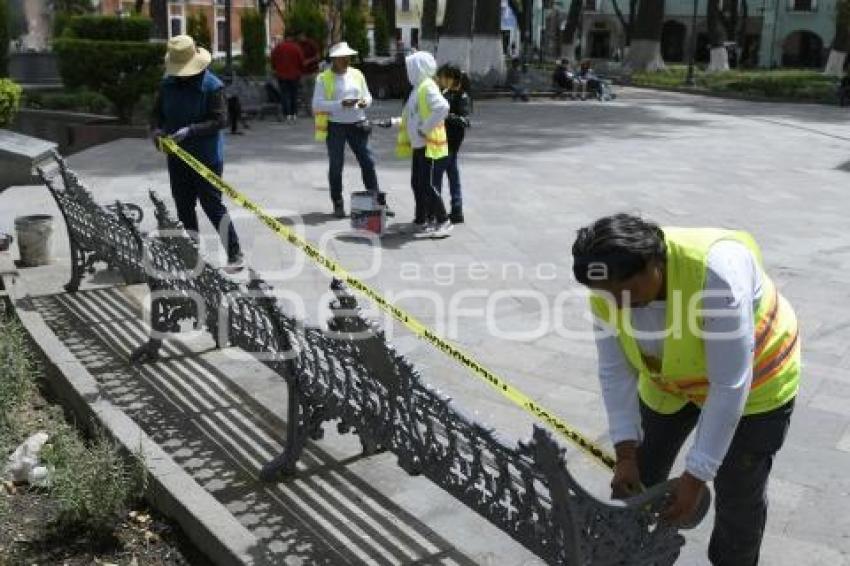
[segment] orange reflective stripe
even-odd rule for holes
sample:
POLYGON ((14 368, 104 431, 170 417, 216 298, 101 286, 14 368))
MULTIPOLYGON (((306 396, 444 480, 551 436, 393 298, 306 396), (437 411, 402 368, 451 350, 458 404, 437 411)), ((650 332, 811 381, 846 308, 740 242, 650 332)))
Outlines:
POLYGON ((751 388, 755 388, 762 385, 778 374, 783 368, 784 363, 799 347, 799 333, 796 328, 794 333, 785 340, 777 351, 773 353, 770 357, 762 361, 754 371, 754 376, 751 388))
POLYGON ((779 305, 778 291, 774 287, 769 300, 772 301, 768 316, 762 319, 757 328, 755 336, 755 351, 754 355, 756 359, 762 354, 768 342, 768 339, 772 332, 778 311, 779 305))
POLYGON ((428 138, 426 138, 426 143, 432 144, 435 145, 447 145, 447 140, 435 140, 428 138))

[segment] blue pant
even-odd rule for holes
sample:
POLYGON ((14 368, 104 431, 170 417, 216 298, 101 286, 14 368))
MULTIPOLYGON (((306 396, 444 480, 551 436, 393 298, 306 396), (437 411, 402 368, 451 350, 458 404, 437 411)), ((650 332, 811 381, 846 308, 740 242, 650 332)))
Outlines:
MULTIPOLYGON (((239 241, 233 225, 229 218, 227 210, 222 200, 221 192, 211 185, 198 174, 176 158, 168 157, 168 167, 172 194, 175 202, 178 218, 190 235, 198 234, 198 221, 196 213, 196 205, 199 201, 202 208, 212 224, 221 235, 220 225, 224 220, 228 225, 226 237, 222 237, 222 242, 227 252, 229 259, 234 259, 241 254, 239 241)), ((205 164, 214 172, 220 176, 223 171, 223 162, 205 164)))
POLYGON ((326 142, 329 160, 329 177, 330 195, 333 202, 337 203, 343 201, 342 188, 342 175, 345 158, 345 149, 346 143, 351 148, 359 164, 364 185, 366 190, 372 192, 379 192, 378 180, 376 174, 374 158, 368 145, 369 134, 357 125, 330 122, 328 126, 328 134, 326 142))
POLYGON ((299 88, 300 83, 299 80, 279 79, 278 80, 281 96, 282 111, 285 116, 293 116, 297 115, 297 111, 299 88))
MULTIPOLYGON (((767 484, 775 453, 782 447, 788 428, 794 405, 793 399, 781 407, 765 413, 741 417, 731 444, 714 480, 715 496, 715 522, 709 545, 708 556, 713 566, 757 566, 767 513, 767 484)), ((638 461, 642 483, 648 487, 666 480, 679 450, 699 419, 700 411, 696 405, 688 404, 678 412, 668 415, 657 413, 641 402, 641 424, 645 436, 638 450, 638 461)))
POLYGON ((451 204, 452 209, 462 209, 462 200, 460 174, 458 164, 458 152, 450 152, 445 161, 445 167, 439 169, 439 177, 437 181, 437 185, 442 193, 443 175, 443 168, 448 178, 451 204))

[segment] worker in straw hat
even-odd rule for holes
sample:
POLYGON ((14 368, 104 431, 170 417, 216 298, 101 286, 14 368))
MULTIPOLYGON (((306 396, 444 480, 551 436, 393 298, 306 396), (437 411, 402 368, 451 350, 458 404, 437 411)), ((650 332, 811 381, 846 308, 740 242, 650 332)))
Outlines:
MULTIPOLYGON (((351 57, 358 54, 345 41, 332 46, 329 54, 331 66, 317 76, 312 102, 315 123, 315 140, 326 143, 329 162, 329 185, 334 214, 339 218, 345 217, 342 180, 346 144, 351 148, 359 164, 365 189, 370 192, 380 193, 377 178, 374 158, 369 146, 370 127, 365 112, 373 101, 365 78, 362 72, 350 66, 351 57)), ((393 215, 388 209, 387 214, 393 215)))
MULTIPOLYGON (((191 36, 181 35, 169 39, 165 61, 166 73, 160 85, 150 120, 151 134, 158 149, 160 138, 167 136, 218 175, 222 175, 224 160, 224 147, 222 129, 226 127, 226 104, 222 81, 209 70, 211 55, 206 49, 196 46, 191 36)), ((167 160, 172 193, 176 205, 178 218, 190 235, 197 238, 198 222, 195 207, 198 202, 220 235, 228 256, 227 271, 239 271, 242 267, 242 254, 238 238, 219 191, 177 157, 169 154, 167 160)))

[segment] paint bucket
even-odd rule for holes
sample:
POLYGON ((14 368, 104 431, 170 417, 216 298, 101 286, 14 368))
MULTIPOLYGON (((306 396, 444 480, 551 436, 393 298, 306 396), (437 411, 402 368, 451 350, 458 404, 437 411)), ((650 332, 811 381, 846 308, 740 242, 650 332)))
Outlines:
POLYGON ((51 240, 53 229, 53 217, 49 215, 33 215, 15 218, 15 226, 20 256, 20 265, 26 267, 32 267, 46 265, 50 262, 51 240))
POLYGON ((386 228, 386 206, 385 193, 379 192, 360 191, 352 193, 351 197, 350 210, 351 225, 352 229, 357 230, 369 231, 378 235, 382 235, 386 228))

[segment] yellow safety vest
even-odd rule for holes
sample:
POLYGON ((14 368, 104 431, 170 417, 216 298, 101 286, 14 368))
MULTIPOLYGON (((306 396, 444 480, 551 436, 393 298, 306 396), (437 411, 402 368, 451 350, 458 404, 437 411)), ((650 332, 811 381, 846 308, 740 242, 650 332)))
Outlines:
POLYGON ((641 399, 654 411, 664 414, 676 412, 690 401, 701 407, 707 396, 709 387, 703 338, 697 335, 701 324, 697 313, 702 307, 697 294, 703 291, 710 246, 721 240, 736 240, 747 246, 755 255, 762 276, 763 292, 755 316, 755 342, 752 383, 744 410, 745 415, 763 413, 782 406, 797 394, 800 376, 800 344, 796 316, 791 306, 778 292, 774 284, 763 270, 760 250, 752 236, 745 232, 713 229, 672 228, 664 228, 667 253, 667 298, 666 331, 661 362, 642 354, 634 337, 628 309, 619 309, 601 295, 593 294, 590 299, 591 309, 595 316, 617 330, 619 342, 627 359, 638 375, 638 388, 641 399))
MULTIPOLYGON (((321 142, 327 140, 329 117, 330 113, 326 112, 314 111, 315 135, 315 141, 321 142)), ((317 80, 323 85, 325 99, 329 101, 334 99, 335 91, 335 74, 332 69, 327 69, 317 76, 317 80)), ((356 79, 360 83, 361 95, 367 91, 367 87, 364 75, 357 69, 349 67, 348 71, 353 73, 356 79)))
MULTIPOLYGON (((444 122, 440 121, 430 132, 426 132, 426 156, 431 159, 438 159, 448 156, 448 142, 444 122)), ((412 154, 412 148, 407 126, 407 114, 403 113, 400 130, 397 137, 396 156, 400 158, 409 158, 412 154)), ((418 111, 421 121, 425 121, 432 115, 427 103, 427 92, 430 84, 436 85, 431 78, 422 81, 417 90, 418 104, 418 111)))

